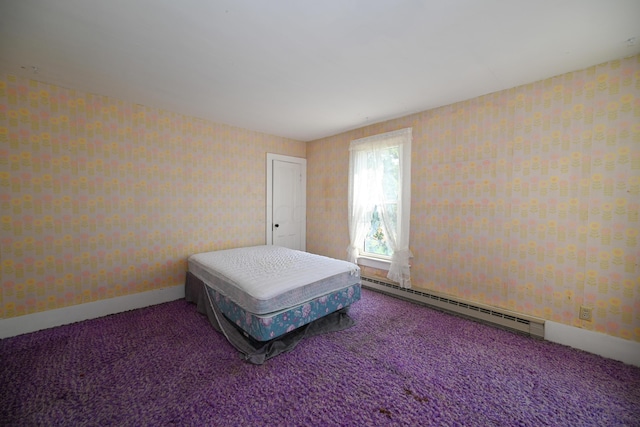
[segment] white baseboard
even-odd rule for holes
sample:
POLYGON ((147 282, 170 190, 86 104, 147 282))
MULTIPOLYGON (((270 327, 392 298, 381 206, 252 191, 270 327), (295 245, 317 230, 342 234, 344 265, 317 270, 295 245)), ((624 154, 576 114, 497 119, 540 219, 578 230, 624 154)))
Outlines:
POLYGON ((616 360, 632 365, 640 367, 640 343, 604 334, 558 323, 547 320, 545 323, 545 340, 554 342, 616 360))
MULTIPOLYGON (((0 339, 6 338, 45 329, 149 306, 184 298, 184 283, 176 286, 93 302, 6 319, 0 320, 0 339)), ((640 343, 547 320, 545 324, 544 339, 553 342, 582 350, 629 364, 640 367, 640 343)))
POLYGON ((77 305, 0 320, 0 339, 6 338, 45 329, 122 312, 180 299, 185 297, 184 284, 123 296, 77 305))

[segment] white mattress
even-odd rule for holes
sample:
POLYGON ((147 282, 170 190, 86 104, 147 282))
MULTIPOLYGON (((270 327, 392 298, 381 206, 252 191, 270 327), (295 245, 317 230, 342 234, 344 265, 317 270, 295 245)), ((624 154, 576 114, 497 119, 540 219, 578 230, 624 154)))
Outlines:
POLYGON ((312 299, 360 282, 360 270, 358 266, 349 262, 271 245, 224 250, 197 254, 188 257, 188 266, 190 271, 208 285, 249 312, 257 314, 266 314, 292 307, 312 299))

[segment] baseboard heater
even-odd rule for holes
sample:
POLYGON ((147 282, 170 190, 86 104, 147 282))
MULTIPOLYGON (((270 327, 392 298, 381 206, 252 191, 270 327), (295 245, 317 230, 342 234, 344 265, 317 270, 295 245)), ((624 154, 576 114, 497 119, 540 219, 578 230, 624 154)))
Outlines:
POLYGON ((439 295, 435 292, 403 288, 391 283, 368 277, 362 276, 362 287, 378 291, 415 302, 467 317, 486 323, 518 331, 543 340, 545 320, 481 304, 468 302, 448 296, 439 295))

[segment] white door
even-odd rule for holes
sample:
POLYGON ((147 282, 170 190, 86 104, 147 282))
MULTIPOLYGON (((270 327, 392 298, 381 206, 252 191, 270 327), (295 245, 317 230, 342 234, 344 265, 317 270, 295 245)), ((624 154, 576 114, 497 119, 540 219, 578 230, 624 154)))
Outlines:
POLYGON ((267 174, 267 244, 271 244, 304 251, 306 247, 306 159, 295 158, 286 156, 268 155, 267 174))

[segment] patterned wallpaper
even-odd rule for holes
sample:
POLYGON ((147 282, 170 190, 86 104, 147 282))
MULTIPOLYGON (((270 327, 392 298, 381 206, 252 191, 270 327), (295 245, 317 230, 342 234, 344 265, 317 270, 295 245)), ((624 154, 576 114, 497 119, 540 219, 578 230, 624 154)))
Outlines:
POLYGON ((187 256, 196 252, 265 243, 266 152, 305 158, 306 144, 105 97, 66 89, 9 75, 0 75, 0 319, 181 284, 184 280, 187 256))
POLYGON ((635 56, 364 128, 309 143, 307 149, 308 171, 308 250, 343 259, 348 245, 347 212, 348 146, 352 139, 413 126, 411 246, 413 253, 412 286, 426 289, 640 342, 640 56, 635 56), (580 305, 593 307, 593 321, 583 321, 578 318, 580 305))

